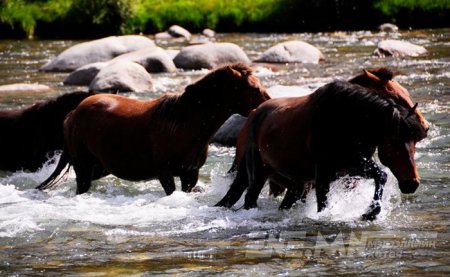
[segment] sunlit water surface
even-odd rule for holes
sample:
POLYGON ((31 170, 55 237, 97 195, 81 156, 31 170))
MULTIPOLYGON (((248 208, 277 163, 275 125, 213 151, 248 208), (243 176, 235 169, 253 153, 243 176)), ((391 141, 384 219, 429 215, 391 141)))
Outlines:
MULTIPOLYGON (((386 66, 402 72, 396 79, 408 89, 431 126, 429 137, 417 145, 416 159, 422 182, 417 192, 410 196, 401 195, 396 180, 390 172, 380 217, 373 222, 363 222, 359 218, 367 209, 374 191, 373 180, 338 180, 331 185, 328 209, 317 214, 314 192, 309 194, 305 202, 288 211, 278 211, 281 198, 270 198, 266 187, 258 200, 259 208, 249 210, 237 209, 243 205, 242 199, 230 210, 212 207, 225 193, 233 177, 226 174, 234 155, 234 148, 211 146, 208 159, 201 171, 199 184, 205 192, 188 194, 178 191, 166 197, 158 181, 130 182, 110 176, 95 182, 89 194, 75 196, 74 172, 54 190, 43 192, 32 189, 51 173, 55 165, 51 160, 37 172, 0 172, 0 275, 49 275, 70 274, 95 276, 99 275, 192 274, 254 275, 383 273, 400 274, 446 274, 450 271, 449 254, 449 238, 450 122, 449 118, 450 90, 450 33, 448 29, 412 31, 389 35, 364 31, 310 34, 219 34, 215 40, 239 44, 253 60, 263 51, 276 43, 293 39, 305 40, 323 50, 327 60, 319 64, 298 64, 270 66, 254 64, 256 74, 273 95, 299 95, 307 93, 336 78, 348 78, 366 68, 386 66), (404 59, 371 57, 378 41, 387 37, 402 39, 425 46, 429 51, 427 56, 404 59)), ((37 72, 39 67, 63 50, 80 41, 0 41, 0 85, 15 83, 38 83, 48 85, 55 91, 43 93, 0 93, 0 109, 24 107, 39 99, 46 99, 85 87, 63 87, 62 82, 66 74, 37 72)), ((145 100, 165 93, 182 91, 183 87, 208 73, 203 70, 179 72, 172 74, 153 74, 155 89, 151 94, 127 94, 145 100)), ((168 49, 181 49, 182 42, 162 42, 161 46, 168 49)))

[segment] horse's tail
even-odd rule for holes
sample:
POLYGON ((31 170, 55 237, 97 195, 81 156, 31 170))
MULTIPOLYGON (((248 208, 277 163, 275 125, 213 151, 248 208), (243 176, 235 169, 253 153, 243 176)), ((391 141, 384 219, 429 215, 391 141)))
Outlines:
POLYGON ((71 163, 70 161, 70 157, 68 151, 66 147, 64 147, 58 163, 53 173, 43 182, 38 186, 37 185, 36 189, 41 190, 49 189, 55 186, 69 171, 71 163), (58 179, 58 177, 61 173, 66 167, 68 165, 69 165, 64 173, 58 179))
POLYGON ((247 138, 245 152, 243 160, 243 165, 246 171, 248 180, 248 184, 254 183, 256 179, 256 174, 263 168, 263 163, 261 158, 258 144, 257 139, 257 135, 262 123, 266 117, 268 111, 261 110, 257 112, 254 112, 253 117, 249 125, 247 138))
POLYGON ((218 206, 231 208, 240 198, 249 185, 255 180, 258 169, 257 170, 258 165, 262 165, 262 161, 260 157, 256 139, 260 123, 264 117, 260 115, 256 119, 253 112, 249 117, 242 131, 248 131, 247 137, 243 138, 241 146, 245 147, 244 153, 240 154, 238 159, 236 154, 236 156, 232 166, 229 172, 237 171, 236 175, 226 195, 215 205, 218 206))

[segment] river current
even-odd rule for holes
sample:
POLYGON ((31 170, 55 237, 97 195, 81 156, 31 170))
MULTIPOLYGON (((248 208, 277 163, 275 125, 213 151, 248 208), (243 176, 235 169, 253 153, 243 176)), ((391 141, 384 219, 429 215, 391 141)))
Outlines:
MULTIPOLYGON (((90 193, 76 196, 74 172, 56 188, 43 192, 32 189, 49 176, 55 166, 56 156, 36 172, 0 172, 0 275, 68 275, 97 276, 166 274, 171 275, 235 275, 365 274, 447 275, 450 271, 450 207, 450 117, 450 29, 414 30, 391 34, 366 31, 352 32, 286 34, 218 34, 215 40, 239 44, 252 59, 277 42, 298 39, 316 45, 326 55, 326 61, 316 64, 293 64, 268 67, 254 63, 255 73, 272 95, 303 95, 335 79, 348 79, 365 68, 388 67, 400 72, 395 79, 407 88, 430 125, 429 137, 417 144, 416 160, 421 178, 421 185, 414 195, 401 195, 394 175, 389 172, 380 217, 373 222, 364 222, 359 219, 370 204, 374 189, 373 180, 357 179, 351 189, 343 179, 332 182, 328 208, 317 214, 314 191, 309 194, 306 201, 287 211, 278 211, 281 198, 268 197, 268 188, 264 189, 258 201, 259 207, 251 210, 217 208, 212 206, 225 194, 233 178, 227 174, 236 149, 212 145, 205 165, 201 170, 199 184, 205 191, 187 194, 180 191, 180 183, 174 195, 166 196, 158 181, 131 182, 108 176, 93 183, 90 193), (428 51, 428 55, 412 58, 379 58, 371 55, 378 42, 386 38, 400 39, 424 46, 428 51)), ((0 85, 15 83, 40 83, 54 88, 53 92, 31 93, 0 93, 0 109, 28 106, 38 99, 49 99, 61 94, 87 88, 62 86, 62 82, 67 73, 38 73, 38 68, 68 47, 81 41, 53 40, 27 40, 15 41, 1 40, 0 45, 0 85)), ((140 99, 150 99, 167 92, 181 92, 185 86, 206 74, 206 70, 196 71, 181 71, 171 74, 152 74, 155 92, 125 94, 140 99)), ((158 44, 165 49, 180 49, 184 42, 172 41, 158 44)), ((242 198, 234 207, 242 206, 242 198)))

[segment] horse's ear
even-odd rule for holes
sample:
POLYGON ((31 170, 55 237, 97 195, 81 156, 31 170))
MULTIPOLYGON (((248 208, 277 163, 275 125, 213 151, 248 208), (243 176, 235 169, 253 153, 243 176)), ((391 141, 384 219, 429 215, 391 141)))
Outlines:
POLYGON ((238 77, 242 77, 242 74, 238 71, 234 69, 229 65, 227 65, 226 68, 227 71, 231 73, 229 74, 231 74, 238 77))
POLYGON ((370 72, 365 69, 363 69, 363 72, 366 77, 376 82, 381 82, 381 79, 377 76, 374 74, 370 72))
POLYGON ((416 104, 411 108, 410 109, 407 116, 405 117, 408 117, 415 113, 416 108, 417 109, 418 104, 416 101, 416 104))

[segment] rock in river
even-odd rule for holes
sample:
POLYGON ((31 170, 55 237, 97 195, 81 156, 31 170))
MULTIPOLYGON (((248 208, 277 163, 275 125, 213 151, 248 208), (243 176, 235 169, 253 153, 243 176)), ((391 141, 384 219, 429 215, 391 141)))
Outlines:
POLYGON ((409 42, 398 40, 382 40, 378 45, 376 50, 372 53, 377 56, 383 57, 387 56, 400 57, 414 57, 425 54, 428 51, 424 47, 413 44, 409 42))
POLYGON ((324 56, 320 50, 308 43, 301 41, 288 41, 276 45, 270 48, 263 53, 255 62, 280 63, 294 63, 298 62, 307 63, 317 63, 322 60, 324 60, 324 56))
POLYGON ((89 91, 110 92, 150 92, 153 86, 150 74, 145 69, 145 68, 138 64, 127 60, 123 60, 108 64, 108 66, 102 69, 96 76, 89 86, 89 91))
POLYGON ((180 52, 174 59, 175 64, 178 68, 187 69, 203 69, 201 68, 211 69, 223 64, 240 62, 245 64, 249 64, 250 60, 242 49, 238 45, 231 43, 206 43, 208 44, 194 45, 183 48, 180 52))
POLYGON ((55 58, 40 68, 41 71, 64 72, 70 72, 84 65, 96 62, 108 61, 119 55, 144 48, 155 47, 154 42, 147 37, 135 35, 129 35, 125 36, 113 36, 74 45, 61 53, 55 58))

